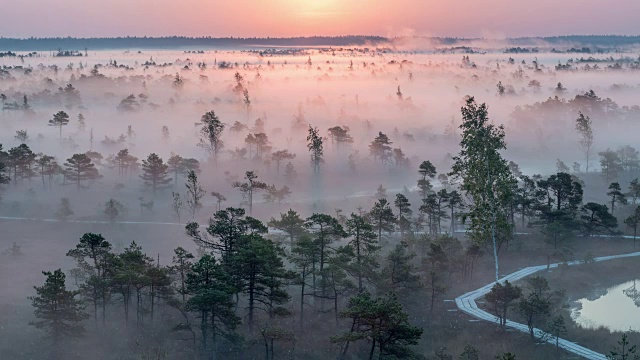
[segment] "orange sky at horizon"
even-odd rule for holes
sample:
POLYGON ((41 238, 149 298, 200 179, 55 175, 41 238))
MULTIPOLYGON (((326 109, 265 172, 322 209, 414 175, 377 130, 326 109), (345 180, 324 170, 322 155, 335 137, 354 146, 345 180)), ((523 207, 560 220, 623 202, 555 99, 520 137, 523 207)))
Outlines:
POLYGON ((198 36, 277 37, 356 34, 390 36, 409 35, 476 37, 508 37, 566 34, 638 34, 635 17, 640 11, 640 1, 631 0, 538 0, 534 3, 509 0, 320 0, 236 0, 230 1, 208 0, 48 0, 4 0, 3 10, 0 14, 0 37, 21 37, 76 36, 80 37, 115 36, 168 36, 173 35, 198 36))

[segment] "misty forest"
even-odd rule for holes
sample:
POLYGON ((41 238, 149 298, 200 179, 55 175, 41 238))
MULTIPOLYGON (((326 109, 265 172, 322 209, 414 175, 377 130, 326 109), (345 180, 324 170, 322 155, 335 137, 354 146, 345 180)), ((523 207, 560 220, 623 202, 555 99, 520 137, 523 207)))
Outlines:
POLYGON ((4 51, 0 59, 0 359, 502 359, 638 359, 635 345, 640 343, 640 294, 636 237, 640 224, 640 59, 633 44, 533 41, 528 45, 476 41, 425 46, 410 39, 342 46, 238 46, 162 49, 62 49, 54 51, 4 51))

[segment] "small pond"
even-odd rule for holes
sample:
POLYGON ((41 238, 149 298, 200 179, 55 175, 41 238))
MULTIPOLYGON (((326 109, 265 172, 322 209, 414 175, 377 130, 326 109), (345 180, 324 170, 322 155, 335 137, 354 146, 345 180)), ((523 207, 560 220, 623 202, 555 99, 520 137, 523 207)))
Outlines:
POLYGON ((590 296, 577 300, 572 308, 571 315, 574 321, 581 326, 585 328, 595 328, 603 326, 613 331, 633 331, 640 332, 640 279, 638 279, 607 288, 594 291, 590 296))

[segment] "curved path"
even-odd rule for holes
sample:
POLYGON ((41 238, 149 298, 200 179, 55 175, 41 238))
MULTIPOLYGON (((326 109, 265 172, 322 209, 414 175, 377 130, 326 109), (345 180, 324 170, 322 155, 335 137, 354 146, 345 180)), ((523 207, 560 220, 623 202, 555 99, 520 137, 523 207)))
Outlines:
MULTIPOLYGON (((499 322, 497 317, 479 308, 476 303, 476 300, 486 295, 497 282, 492 282, 478 289, 459 296, 455 300, 457 307, 462 311, 475 318, 495 323, 499 322)), ((558 343, 559 347, 564 349, 569 352, 583 357, 587 359, 600 360, 607 360, 605 355, 594 351, 564 339, 559 339, 558 343)), ((525 268, 503 277, 500 282, 507 280, 513 282, 526 277, 539 271, 547 269, 547 265, 539 265, 525 268)), ((622 258, 640 256, 640 252, 594 258, 596 262, 622 258)), ((525 333, 530 333, 527 325, 508 320, 506 320, 506 326, 525 333)), ((534 332, 537 337, 541 338, 546 332, 536 328, 534 332)), ((549 336, 544 339, 547 342, 555 346, 555 338, 549 336)), ((582 263, 579 261, 568 262, 569 265, 576 265, 582 263)), ((560 263, 553 263, 548 268, 557 268, 560 263)))

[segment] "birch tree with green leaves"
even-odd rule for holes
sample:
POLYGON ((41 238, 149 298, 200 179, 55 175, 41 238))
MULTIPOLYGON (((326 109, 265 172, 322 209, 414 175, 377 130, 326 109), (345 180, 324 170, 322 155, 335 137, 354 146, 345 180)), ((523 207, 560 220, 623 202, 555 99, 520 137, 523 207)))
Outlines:
POLYGON ((478 105, 473 97, 468 97, 465 106, 461 109, 463 121, 460 126, 462 130, 461 149, 458 155, 454 157, 454 163, 450 175, 460 181, 461 189, 471 201, 467 211, 464 216, 470 222, 468 232, 471 239, 479 244, 491 243, 495 262, 496 282, 499 278, 499 268, 498 255, 500 244, 512 234, 512 224, 509 218, 509 205, 513 196, 514 185, 516 181, 512 174, 507 161, 501 156, 500 151, 506 149, 504 126, 495 126, 489 121, 487 104, 478 105))

